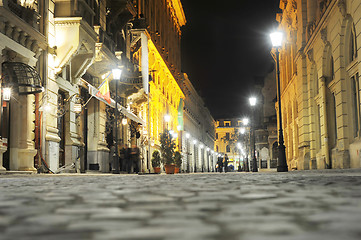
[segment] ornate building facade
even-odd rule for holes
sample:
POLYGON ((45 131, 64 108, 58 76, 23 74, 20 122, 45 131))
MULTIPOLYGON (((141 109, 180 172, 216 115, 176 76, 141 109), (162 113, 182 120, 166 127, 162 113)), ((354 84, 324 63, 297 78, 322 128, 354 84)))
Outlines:
MULTIPOLYGON (((139 149, 141 163, 140 170, 144 172, 152 171, 149 157, 152 151, 159 148, 159 134, 167 129, 175 133, 178 149, 182 150, 183 116, 186 97, 180 85, 183 81, 180 50, 181 28, 187 23, 180 0, 144 0, 54 1, 50 0, 32 1, 12 1, 2 0, 0 7, 0 31, 2 55, 1 62, 2 83, 1 88, 12 87, 12 98, 3 101, 1 116, 1 136, 0 153, 4 158, 1 170, 22 170, 35 171, 43 166, 56 173, 63 166, 76 165, 77 171, 93 170, 110 173, 115 144, 120 149, 125 146, 139 149), (112 73, 112 69, 120 69, 122 73, 119 80, 112 73), (171 121, 167 123, 163 120, 165 115, 171 115, 171 121), (106 90, 105 95, 99 91, 100 85, 106 90), (19 75, 21 71, 30 72, 25 76, 19 75)), ((212 136, 212 117, 205 116, 210 125, 203 129, 212 136)), ((208 144, 212 148, 211 137, 203 140, 208 144)))
POLYGON ((184 73, 181 82, 179 84, 185 96, 184 103, 183 118, 184 128, 181 132, 181 148, 183 155, 183 169, 187 172, 204 172, 215 171, 214 166, 215 168, 217 154, 214 150, 215 134, 215 121, 208 110, 205 106, 204 102, 193 86, 186 73, 184 73))
POLYGON ((359 80, 360 64, 360 45, 361 17, 360 13, 361 1, 341 0, 282 0, 279 5, 283 13, 276 15, 281 27, 278 27, 286 33, 286 40, 280 51, 280 59, 282 114, 287 159, 289 169, 358 168, 361 166, 360 149, 361 145, 360 134, 360 84, 359 80))

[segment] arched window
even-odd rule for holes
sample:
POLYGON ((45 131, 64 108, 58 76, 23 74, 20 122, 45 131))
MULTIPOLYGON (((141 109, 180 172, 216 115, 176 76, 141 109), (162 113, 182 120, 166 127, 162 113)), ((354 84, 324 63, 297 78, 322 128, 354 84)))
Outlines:
POLYGON ((332 81, 335 77, 334 66, 334 61, 333 56, 331 56, 330 60, 330 64, 331 70, 330 68, 331 72, 330 71, 331 77, 330 75, 331 79, 332 81))
POLYGON ((272 159, 278 159, 278 142, 274 142, 272 146, 272 159))
POLYGON ((353 107, 352 105, 353 115, 353 122, 354 126, 353 131, 353 135, 354 137, 358 137, 360 129, 360 110, 359 91, 359 75, 357 72, 355 75, 351 77, 352 96, 352 101, 353 107))
POLYGON ((355 28, 354 23, 351 29, 350 37, 349 42, 349 62, 351 62, 357 58, 357 44, 356 39, 355 28))

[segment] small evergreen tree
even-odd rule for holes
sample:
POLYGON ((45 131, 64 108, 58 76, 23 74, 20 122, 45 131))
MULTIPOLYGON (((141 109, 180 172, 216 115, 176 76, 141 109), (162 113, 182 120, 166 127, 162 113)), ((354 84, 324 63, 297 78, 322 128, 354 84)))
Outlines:
POLYGON ((161 158, 164 165, 167 165, 174 164, 174 159, 173 154, 174 156, 175 143, 171 135, 167 129, 162 133, 160 135, 160 139, 161 147, 160 145, 161 154, 161 158))
POLYGON ((177 150, 174 154, 174 158, 175 164, 177 168, 180 168, 182 163, 182 156, 180 152, 178 151, 177 150))
POLYGON ((160 154, 158 150, 155 150, 152 154, 152 160, 151 158, 152 166, 153 168, 160 167, 161 159, 160 154))

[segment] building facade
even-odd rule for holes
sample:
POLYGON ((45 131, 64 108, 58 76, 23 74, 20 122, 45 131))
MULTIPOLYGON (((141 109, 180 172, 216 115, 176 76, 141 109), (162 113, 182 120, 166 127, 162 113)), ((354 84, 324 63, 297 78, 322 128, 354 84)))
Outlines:
POLYGON ((202 99, 194 88, 186 73, 184 73, 180 85, 185 97, 184 101, 183 120, 184 127, 181 133, 181 148, 183 155, 183 169, 187 172, 206 172, 215 171, 214 166, 215 168, 217 154, 214 150, 215 134, 215 121, 206 107, 202 99))
POLYGON ((360 64, 360 48, 361 14, 359 10, 361 6, 361 0, 282 0, 279 5, 283 12, 276 16, 280 24, 279 28, 286 33, 286 39, 280 51, 281 93, 283 125, 287 159, 289 169, 357 168, 361 167, 360 148, 360 84, 359 80, 360 64))
MULTIPOLYGON (((1 100, 4 95, 3 90, 8 87, 12 87, 12 97, 2 103, 1 120, 1 135, 0 154, 3 158, 0 171, 10 170, 35 171, 43 166, 54 172, 71 164, 78 171, 94 170, 104 172, 109 172, 116 167, 113 161, 116 145, 119 150, 125 147, 138 149, 140 161, 139 171, 146 172, 152 171, 149 157, 154 150, 159 149, 159 134, 166 130, 173 130, 178 149, 182 151, 182 132, 188 128, 183 122, 183 113, 187 97, 180 85, 183 81, 180 50, 181 28, 187 23, 180 0, 144 0, 54 1, 50 0, 34 1, 12 1, 2 0, 0 7, 0 31, 2 55, 1 61, 2 89, 1 100), (120 69, 122 73, 119 80, 112 72, 113 69, 120 69), (171 121, 165 122, 164 115, 171 115, 171 121)), ((212 119, 204 108, 195 108, 196 114, 202 115, 207 122, 199 132, 199 139, 212 149, 212 119)))
POLYGON ((242 166, 250 159, 251 153, 250 130, 249 123, 243 119, 237 118, 232 118, 228 119, 216 119, 216 136, 214 152, 215 150, 218 154, 218 157, 224 157, 226 153, 229 159, 228 164, 233 166, 236 170, 241 164, 242 166))

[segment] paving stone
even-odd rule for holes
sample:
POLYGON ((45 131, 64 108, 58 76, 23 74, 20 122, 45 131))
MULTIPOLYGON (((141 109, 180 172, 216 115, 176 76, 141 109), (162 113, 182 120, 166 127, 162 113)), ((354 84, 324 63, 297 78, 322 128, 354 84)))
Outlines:
POLYGON ((82 218, 78 216, 60 215, 48 214, 46 215, 42 215, 29 217, 24 220, 26 222, 24 223, 29 223, 38 225, 49 226, 53 226, 64 225, 69 223, 73 221, 81 219, 82 218))
POLYGON ((94 207, 78 206, 76 207, 72 206, 68 208, 61 208, 56 210, 56 213, 59 214, 75 214, 73 215, 81 214, 94 214, 98 213, 105 214, 103 213, 113 214, 120 213, 123 211, 119 208, 112 207, 110 208, 103 207, 105 208, 94 207))
POLYGON ((90 175, 86 174, 13 176, 0 175, 0 240, 27 239, 140 239, 178 240, 183 239, 211 240, 226 239, 258 239, 296 240, 311 239, 331 240, 338 239, 349 240, 360 239, 361 233, 359 225, 361 221, 361 169, 345 170, 299 171, 284 173, 244 173, 210 174, 206 173, 170 175, 90 175))
POLYGON ((91 214, 90 218, 93 219, 140 219, 138 220, 147 219, 151 217, 152 217, 152 213, 144 211, 130 211, 112 212, 108 211, 104 213, 100 213, 102 212, 91 214))

